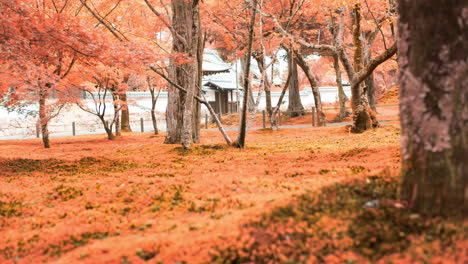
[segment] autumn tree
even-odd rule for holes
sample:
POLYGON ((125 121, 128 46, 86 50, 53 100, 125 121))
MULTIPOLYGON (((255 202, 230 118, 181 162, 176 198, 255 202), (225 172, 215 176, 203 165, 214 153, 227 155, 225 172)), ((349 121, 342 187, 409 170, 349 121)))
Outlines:
POLYGON ((1 0, 0 5, 0 21, 4 28, 0 36, 0 74, 2 78, 2 90, 10 88, 6 104, 10 107, 24 107, 30 105, 37 105, 39 120, 44 148, 50 148, 48 125, 49 121, 56 116, 67 102, 76 94, 73 88, 80 83, 81 76, 75 69, 81 65, 90 64, 96 57, 100 49, 100 37, 86 30, 79 18, 73 15, 74 6, 66 2, 54 3, 40 1, 35 4, 24 0, 7 1, 1 0))
POLYGON ((400 16, 399 25, 400 39, 399 44, 400 86, 400 115, 402 130, 402 175, 401 196, 414 211, 429 215, 437 215, 468 216, 467 184, 468 180, 468 164, 466 158, 468 154, 468 68, 467 60, 468 38, 467 2, 462 0, 440 1, 415 0, 409 1, 400 0, 398 8, 400 16))
MULTIPOLYGON (((287 35, 293 42, 320 53, 326 53, 338 57, 343 66, 351 85, 352 97, 353 121, 353 132, 362 132, 377 125, 377 121, 369 106, 367 95, 365 88, 362 84, 378 66, 389 59, 396 53, 397 49, 395 41, 392 45, 385 45, 384 49, 375 55, 366 63, 364 63, 364 57, 363 24, 363 19, 361 1, 352 1, 348 2, 336 1, 315 2, 315 4, 327 8, 321 12, 324 15, 328 14, 327 10, 337 10, 345 15, 344 11, 349 14, 346 18, 347 23, 339 23, 343 25, 343 30, 350 29, 348 33, 350 37, 351 41, 347 42, 334 41, 330 43, 321 43, 315 40, 315 38, 309 39, 288 31, 275 14, 263 14, 266 16, 271 17, 277 26, 277 30, 282 34, 287 35), (344 26, 346 24, 350 25, 347 27, 344 26)), ((365 5, 368 10, 378 7, 382 8, 388 5, 387 1, 377 1, 372 4, 365 5)), ((370 21, 376 24, 378 28, 384 27, 378 23, 379 19, 374 19, 370 21)), ((320 32, 325 32, 329 30, 324 30, 320 32)), ((386 21, 391 19, 383 19, 386 21)))
POLYGON ((277 31, 276 34, 281 33, 284 39, 280 44, 288 53, 288 67, 291 73, 291 77, 289 87, 289 99, 288 112, 291 112, 291 116, 296 116, 304 114, 304 108, 300 100, 299 87, 295 80, 298 78, 297 65, 301 68, 308 80, 314 97, 314 102, 318 115, 318 125, 325 125, 325 115, 322 110, 321 96, 319 91, 317 77, 307 62, 306 57, 315 51, 313 50, 307 50, 295 44, 295 38, 300 38, 315 39, 315 31, 317 30, 316 15, 318 5, 312 1, 300 0, 284 0, 280 1, 269 1, 269 8, 262 12, 262 16, 267 18, 273 30, 277 31))

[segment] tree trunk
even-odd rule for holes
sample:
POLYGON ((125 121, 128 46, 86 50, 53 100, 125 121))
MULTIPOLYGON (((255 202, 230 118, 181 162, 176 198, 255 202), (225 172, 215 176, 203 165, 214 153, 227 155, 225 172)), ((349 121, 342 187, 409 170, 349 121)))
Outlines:
POLYGON ((333 55, 335 73, 336 75, 336 82, 338 89, 339 109, 340 107, 339 114, 335 117, 335 121, 339 122, 349 115, 349 113, 346 109, 346 98, 347 100, 343 87, 342 82, 341 71, 339 63, 339 59, 337 55, 333 55))
POLYGON ((244 85, 244 97, 243 104, 240 121, 239 134, 235 144, 236 148, 244 148, 245 144, 245 140, 247 132, 247 112, 249 91, 250 85, 250 81, 249 79, 251 62, 250 59, 251 58, 253 41, 255 31, 254 30, 256 15, 257 0, 253 0, 252 11, 252 15, 249 27, 249 35, 247 52, 245 57, 246 63, 244 74, 243 87, 244 85))
POLYGON ((432 0, 417 0, 407 1, 399 0, 399 25, 400 38, 399 45, 400 83, 400 114, 402 130, 402 174, 401 197, 415 211, 425 215, 468 216, 468 125, 468 66, 466 61, 468 48, 468 32, 467 15, 468 5, 465 0, 440 1, 432 0))
POLYGON ((149 90, 151 95, 151 115, 154 134, 158 136, 159 132, 157 125, 156 108, 157 101, 159 97, 161 91, 160 89, 157 95, 155 95, 155 89, 152 87, 151 86, 149 77, 148 76, 147 81, 149 86, 149 90))
POLYGON ((271 83, 266 72, 265 63, 264 61, 265 59, 263 52, 259 55, 255 57, 256 60, 259 67, 260 72, 263 79, 263 85, 265 93, 266 107, 266 111, 268 115, 268 119, 270 124, 270 128, 273 130, 278 130, 277 117, 276 119, 273 115, 273 110, 271 98, 271 83))
MULTIPOLYGON (((364 83, 360 82, 358 83, 353 80, 351 82, 352 100, 351 100, 353 112, 353 122, 354 120, 353 131, 359 133, 360 133, 373 127, 377 125, 376 120, 374 123, 375 117, 372 113, 368 103, 367 95, 364 91, 364 83)), ((360 4, 355 4, 355 5, 352 11, 353 31, 354 55, 354 72, 360 72, 363 68, 363 45, 361 37, 361 9, 360 4)))
POLYGON ((115 126, 115 135, 117 136, 121 136, 120 123, 120 112, 118 108, 118 106, 114 106, 115 126))
POLYGON ((102 123, 108 138, 108 140, 114 140, 115 138, 112 131, 112 126, 108 124, 104 118, 104 115, 100 116, 99 115, 99 120, 100 119, 102 123))
POLYGON ((373 72, 365 81, 365 93, 366 93, 369 105, 369 106, 375 114, 376 112, 376 108, 375 85, 373 72))
POLYGON ((48 128, 48 122, 46 108, 46 98, 47 96, 45 91, 40 91, 39 106, 39 119, 42 137, 44 148, 50 148, 50 144, 48 128))
POLYGON ((288 52, 288 69, 291 73, 291 79, 289 85, 289 92, 288 113, 289 117, 295 117, 305 115, 304 107, 301 102, 299 87, 298 72, 296 59, 295 61, 294 57, 294 53, 291 48, 288 52))
POLYGON ((117 87, 114 87, 112 90, 113 102, 114 114, 115 134, 117 136, 121 136, 121 132, 120 127, 121 129, 120 120, 120 112, 121 108, 120 103, 120 95, 117 87))
POLYGON ((312 72, 308 64, 305 60, 302 55, 301 55, 297 52, 295 52, 295 57, 294 57, 296 62, 301 68, 306 75, 308 79, 311 86, 312 91, 314 98, 315 105, 318 115, 318 125, 321 126, 325 126, 326 124, 326 117, 322 109, 321 98, 320 91, 319 90, 317 78, 315 76, 312 72))
MULTIPOLYGON (((375 89, 374 74, 372 73, 365 79, 364 83, 365 87, 365 93, 367 96, 370 108, 376 113, 376 106, 375 89)), ((371 49, 370 45, 366 45, 364 51, 365 64, 367 65, 370 62, 371 58, 371 49)))
MULTIPOLYGON (((249 90, 247 105, 248 103, 248 112, 250 112, 254 111, 255 105, 255 103, 252 89, 249 86, 248 92, 249 90)), ((244 55, 244 59, 241 59, 241 65, 242 73, 240 80, 241 78, 241 83, 245 83, 245 75, 246 67, 247 63, 251 63, 251 62, 250 58, 246 58, 247 55, 244 55)), ((249 80, 249 85, 251 85, 250 79, 249 80)), ((250 78, 250 74, 249 73, 249 78, 250 78)))
MULTIPOLYGON (((175 54, 184 54, 192 61, 180 65, 170 70, 169 71, 169 77, 181 86, 187 88, 187 93, 181 92, 170 84, 168 91, 168 106, 166 114, 167 132, 165 142, 170 144, 181 143, 184 148, 189 148, 191 144, 199 139, 199 128, 200 118, 199 112, 200 105, 194 101, 194 96, 197 96, 199 92, 199 80, 200 76, 199 69, 199 62, 202 58, 198 57, 201 34, 201 28, 198 4, 193 5, 191 1, 179 0, 171 0, 172 10, 173 43, 172 52, 175 54)), ((171 65, 175 62, 171 60, 171 65)))
POLYGON ((122 106, 121 111, 121 131, 124 132, 132 132, 132 130, 130 124, 130 115, 128 107, 127 96, 126 91, 125 91, 120 94, 120 102, 122 106))
POLYGON ((153 87, 152 86, 150 77, 147 77, 147 81, 148 89, 150 93, 151 97, 151 115, 154 134, 158 136, 159 132, 157 125, 156 108, 157 101, 159 97, 161 91, 161 87, 159 90, 157 95, 155 95, 155 88, 153 87))

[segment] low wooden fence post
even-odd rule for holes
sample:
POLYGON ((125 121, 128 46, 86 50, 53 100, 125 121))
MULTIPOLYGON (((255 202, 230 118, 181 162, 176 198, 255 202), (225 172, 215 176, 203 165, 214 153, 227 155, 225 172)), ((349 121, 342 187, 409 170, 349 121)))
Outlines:
POLYGON ((205 129, 208 129, 208 114, 205 114, 205 129))
POLYGON ((76 136, 76 123, 74 122, 72 122, 72 135, 75 136, 76 136))
POLYGON ((141 130, 142 134, 144 131, 144 119, 142 118, 140 118, 140 122, 141 130))
POLYGON ((36 125, 36 137, 39 138, 40 136, 40 126, 38 122, 36 125))

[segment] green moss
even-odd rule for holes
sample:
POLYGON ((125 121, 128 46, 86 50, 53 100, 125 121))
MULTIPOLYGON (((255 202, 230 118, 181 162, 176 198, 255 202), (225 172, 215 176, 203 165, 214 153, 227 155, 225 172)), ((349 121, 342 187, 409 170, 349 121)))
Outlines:
POLYGON ((190 155, 197 156, 203 156, 210 155, 214 154, 217 150, 222 150, 226 149, 229 145, 213 144, 215 145, 203 145, 195 146, 189 149, 185 149, 182 147, 176 147, 171 151, 175 152, 181 156, 186 156, 190 155))
POLYGON ((17 201, 4 202, 0 200, 0 216, 8 218, 18 216, 21 214, 21 210, 23 206, 21 202, 17 201))
POLYGON ((62 201, 66 201, 77 198, 78 197, 83 195, 82 191, 73 187, 69 187, 62 185, 59 186, 53 189, 53 192, 49 193, 51 198, 54 199, 61 199, 62 201))
POLYGON ((93 240, 98 240, 107 238, 109 236, 108 232, 85 232, 78 236, 70 236, 69 239, 61 241, 55 244, 50 244, 44 249, 43 254, 47 254, 51 257, 61 256, 61 255, 74 249, 83 246, 87 244, 93 240))
POLYGON ((8 175, 12 175, 20 173, 31 173, 36 172, 70 174, 96 171, 117 172, 121 172, 138 167, 137 163, 129 161, 113 160, 105 158, 86 157, 73 161, 69 161, 54 159, 0 159, 0 167, 2 168, 2 172, 8 175))
POLYGON ((436 240, 443 246, 452 245, 457 236, 467 238, 460 225, 444 219, 425 219, 418 215, 412 213, 396 200, 397 189, 399 184, 398 179, 383 176, 379 177, 374 176, 341 184, 337 184, 324 188, 318 192, 308 192, 300 196, 293 202, 285 206, 278 207, 271 212, 263 215, 260 220, 243 226, 241 234, 236 241, 232 241, 221 247, 216 247, 210 263, 305 263, 307 259, 312 257, 324 263, 327 255, 338 255, 342 252, 351 251, 373 262, 385 256, 395 253, 403 253, 411 246, 412 238, 418 236, 429 242, 436 240), (278 253, 285 255, 289 260, 279 259, 278 253), (273 245, 278 251, 272 251, 273 245))

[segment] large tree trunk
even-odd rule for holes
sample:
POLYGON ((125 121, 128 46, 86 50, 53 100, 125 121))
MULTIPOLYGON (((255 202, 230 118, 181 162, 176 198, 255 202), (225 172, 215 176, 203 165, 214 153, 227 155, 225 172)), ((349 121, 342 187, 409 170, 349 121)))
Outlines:
POLYGON ((408 201, 409 207, 420 213, 430 215, 468 216, 468 70, 467 59, 468 43, 467 2, 463 0, 440 1, 432 0, 399 0, 400 19, 399 24, 400 40, 399 44, 400 84, 400 114, 402 130, 402 175, 401 198, 408 201))
MULTIPOLYGON (((353 120, 354 122, 353 131, 359 133, 369 129, 377 125, 376 119, 369 106, 367 95, 364 91, 364 82, 359 82, 351 81, 352 100, 351 98, 353 113, 353 120)), ((354 72, 360 72, 363 68, 363 45, 361 37, 361 9, 360 4, 356 4, 352 11, 353 31, 354 55, 354 72)))
POLYGON ((46 100, 47 94, 46 96, 46 91, 40 91, 39 100, 39 120, 44 148, 50 148, 50 144, 48 128, 48 121, 46 109, 46 100))
POLYGON ((124 132, 132 132, 132 130, 130 124, 130 114, 128 108, 127 95, 125 90, 124 92, 123 92, 119 95, 121 106, 122 104, 121 115, 121 131, 124 132))
POLYGON ((290 117, 294 117, 301 116, 305 114, 304 108, 301 101, 299 87, 299 85, 297 63, 294 57, 295 55, 291 48, 288 52, 288 69, 291 74, 291 79, 289 85, 289 91, 288 114, 290 117))
POLYGON ((166 114, 167 132, 165 143, 171 144, 180 143, 187 149, 194 141, 198 140, 199 126, 194 124, 200 124, 199 106, 193 98, 199 94, 199 62, 202 58, 199 57, 199 49, 201 32, 201 28, 198 4, 194 5, 191 1, 179 0, 171 0, 173 16, 172 18, 173 34, 173 45, 172 50, 174 54, 185 54, 187 58, 193 60, 176 67, 169 71, 169 77, 181 86, 187 88, 187 93, 183 93, 171 85, 168 90, 168 106, 166 114))
POLYGON ((326 124, 326 117, 322 109, 321 98, 320 91, 319 90, 317 78, 315 76, 312 72, 308 64, 305 60, 302 55, 301 55, 297 52, 295 52, 295 56, 294 58, 296 62, 301 68, 305 74, 308 79, 311 86, 312 91, 314 98, 315 106, 317 111, 318 117, 318 125, 321 126, 325 126, 326 124))

